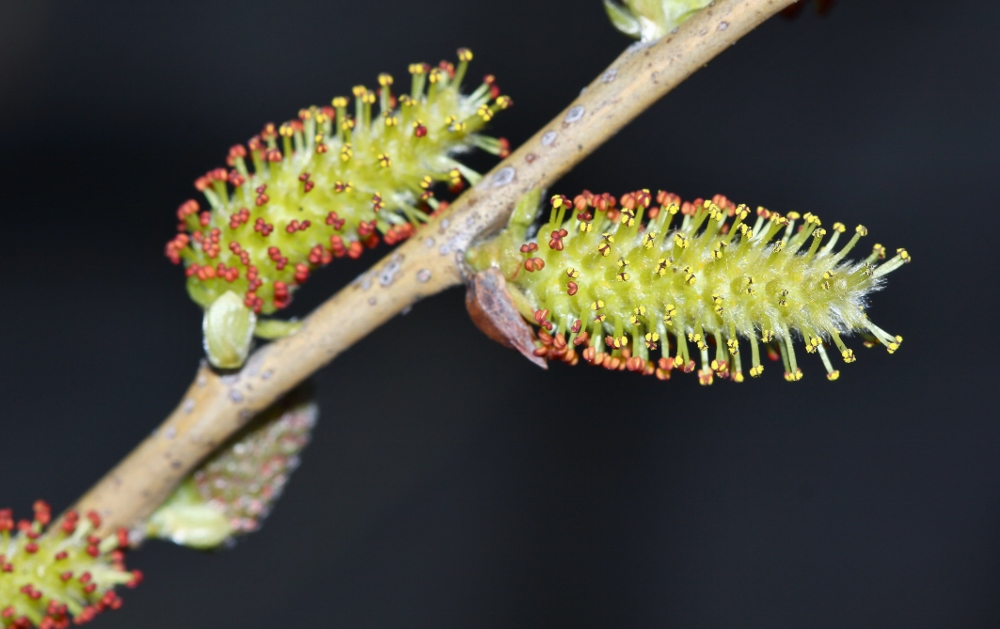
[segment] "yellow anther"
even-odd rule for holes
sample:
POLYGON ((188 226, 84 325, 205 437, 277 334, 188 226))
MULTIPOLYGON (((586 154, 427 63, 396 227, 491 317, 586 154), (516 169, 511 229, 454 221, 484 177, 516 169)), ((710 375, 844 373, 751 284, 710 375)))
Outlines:
POLYGON ((473 53, 467 48, 460 48, 457 52, 459 61, 468 62, 473 59, 473 53))
POLYGON ((593 231, 593 227, 592 223, 584 221, 579 221, 579 228, 581 232, 588 233, 593 231))
POLYGON ((639 306, 635 307, 633 311, 634 314, 641 317, 645 317, 646 313, 646 309, 645 306, 639 306))
POLYGON ((332 99, 331 104, 336 108, 342 108, 346 107, 348 102, 346 97, 339 96, 332 99))
POLYGON ((843 223, 837 222, 833 224, 832 229, 836 232, 840 233, 844 233, 846 231, 846 227, 843 223))
POLYGON ((812 235, 814 238, 819 239, 825 236, 826 234, 826 230, 821 227, 814 230, 812 235))
POLYGON ((897 254, 904 262, 908 263, 912 260, 906 249, 900 248, 897 250, 897 254))
POLYGON ((448 115, 445 119, 445 126, 449 126, 453 124, 458 120, 457 116, 453 115, 448 115))
POLYGON ((398 126, 399 117, 386 114, 384 119, 386 127, 394 127, 398 126))
POLYGON ((654 242, 657 235, 656 232, 647 232, 642 239, 642 244, 644 248, 648 249, 652 248, 654 242))
POLYGON ((735 216, 740 220, 745 220, 749 215, 750 211, 748 207, 744 204, 740 204, 735 211, 735 216))
POLYGON ((604 307, 606 303, 602 300, 599 299, 591 303, 591 309, 596 311, 604 307))
POLYGON ((596 316, 595 315, 594 320, 596 322, 604 322, 606 318, 606 314, 600 314, 596 316))
POLYGON ((657 261, 657 267, 655 271, 659 276, 665 276, 668 266, 668 261, 664 258, 662 258, 657 261))
POLYGON ((378 81, 380 86, 384 87, 391 86, 394 82, 393 78, 390 74, 386 73, 380 73, 378 77, 378 81))
POLYGON ((752 367, 749 371, 751 377, 758 377, 762 374, 763 370, 763 365, 757 365, 752 367))
POLYGON ((626 282, 630 280, 630 275, 626 272, 620 272, 615 278, 619 281, 626 282))
POLYGON ((484 104, 479 106, 477 110, 477 114, 485 121, 490 121, 494 116, 494 112, 489 106, 484 104))
POLYGON ((351 144, 345 144, 342 148, 340 154, 342 161, 349 161, 353 156, 353 149, 351 144))
POLYGON ((624 258, 619 258, 617 264, 619 268, 623 268, 628 266, 630 264, 629 260, 628 260, 624 258))
POLYGON ((509 96, 503 95, 496 99, 496 105, 502 109, 508 109, 512 104, 512 100, 509 96))
POLYGON ((550 203, 554 209, 558 209, 567 204, 565 204, 563 195, 556 195, 551 198, 550 203))
POLYGON ((352 88, 352 92, 355 98, 363 98, 368 91, 364 85, 358 85, 352 88))
POLYGON ((284 122, 279 128, 279 134, 283 137, 291 137, 295 134, 290 124, 284 122))
POLYGON ((683 249, 688 247, 688 241, 682 234, 676 233, 674 239, 675 245, 683 249))
POLYGON ((658 333, 654 332, 650 332, 645 335, 645 340, 654 343, 659 341, 660 337, 658 333))
POLYGON ((635 212, 627 208, 622 211, 621 216, 620 222, 627 227, 631 227, 635 221, 635 212))
POLYGON ((438 83, 442 79, 444 75, 441 69, 437 68, 432 68, 429 74, 429 81, 433 84, 438 83))
POLYGON ((450 131, 455 132, 463 132, 466 128, 466 122, 457 122, 450 126, 450 131))
POLYGON ((676 314, 676 308, 673 304, 669 304, 665 306, 665 311, 663 317, 664 324, 668 324, 672 323, 672 319, 676 314))
POLYGON ((575 279, 579 277, 579 272, 574 268, 570 268, 567 270, 567 274, 571 279, 575 279))
POLYGON ((852 363, 856 361, 856 358, 852 349, 847 349, 842 352, 842 357, 845 363, 852 363))
POLYGON ((775 242, 772 248, 772 253, 780 253, 786 244, 784 240, 780 240, 775 242))
POLYGON ((685 282, 689 285, 694 285, 696 282, 696 276, 692 273, 688 272, 685 276, 685 282))
POLYGON ((792 220, 797 220, 801 218, 800 214, 794 211, 791 211, 786 214, 787 219, 791 221, 792 220))
POLYGON ((862 225, 858 225, 856 228, 856 233, 862 236, 866 236, 868 235, 868 231, 866 227, 862 225))
POLYGON ((410 74, 423 74, 425 71, 425 65, 421 63, 414 63, 409 65, 408 70, 410 74))
POLYGON ((434 182, 432 178, 428 175, 426 175, 421 179, 420 186, 421 188, 426 190, 433 186, 434 182))
POLYGON ((735 356, 739 353, 739 348, 737 339, 732 338, 727 340, 727 347, 731 354, 735 356))
POLYGON ((723 256, 721 249, 714 249, 711 254, 713 259, 717 260, 721 260, 723 256))
POLYGON ((887 350, 889 354, 893 354, 899 347, 903 340, 901 336, 896 336, 894 342, 890 342, 887 346, 887 350))
POLYGON ((771 329, 766 329, 762 331, 761 338, 762 342, 767 343, 773 341, 774 337, 774 333, 771 329))
POLYGON ((388 168, 392 164, 390 156, 382 152, 378 157, 378 162, 381 168, 388 168))
POLYGON ((886 250, 884 246, 877 242, 873 247, 873 252, 877 257, 877 259, 884 259, 886 255, 886 250))
POLYGON ((666 209, 667 213, 670 215, 676 215, 680 210, 679 206, 675 203, 671 203, 666 209))

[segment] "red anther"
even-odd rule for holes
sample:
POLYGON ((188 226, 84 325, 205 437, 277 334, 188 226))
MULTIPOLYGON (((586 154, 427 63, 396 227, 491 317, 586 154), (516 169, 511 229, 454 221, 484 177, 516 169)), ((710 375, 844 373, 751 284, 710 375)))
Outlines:
POLYGON ((290 234, 295 233, 299 228, 299 224, 298 220, 294 219, 286 226, 285 231, 290 234))
POLYGON ((246 181, 242 174, 235 170, 229 172, 227 180, 233 186, 237 188, 243 185, 246 181))
POLYGON ((94 583, 89 583, 83 587, 83 591, 88 594, 93 593, 96 589, 98 584, 94 583))
POLYGON ((269 196, 266 194, 260 194, 256 197, 255 202, 256 206, 261 207, 269 201, 269 196))
POLYGON ((217 168, 207 172, 205 176, 209 181, 226 181, 228 176, 228 172, 223 168, 217 168))
POLYGON ((134 570, 131 572, 132 576, 132 580, 126 583, 126 587, 133 588, 137 586, 141 583, 144 578, 143 573, 139 570, 134 570))
POLYGON ((98 557, 100 553, 98 546, 94 545, 88 545, 86 549, 87 554, 94 558, 98 557))
POLYGON ((14 615, 15 611, 14 607, 11 605, 6 606, 0 613, 0 617, 6 618, 10 618, 14 615))
POLYGON ((277 129, 274 123, 268 121, 264 126, 261 132, 260 136, 264 141, 275 139, 277 136, 277 129))
POLYGON ((369 236, 374 233, 377 227, 377 223, 374 219, 373 221, 365 222, 363 221, 359 223, 357 230, 359 238, 365 238, 369 236))
POLYGON ((302 182, 308 181, 310 177, 310 173, 308 172, 303 172, 303 173, 299 175, 298 180, 302 182))
POLYGON ((291 128, 293 132, 301 132, 305 129, 303 123, 299 120, 292 120, 288 123, 291 128))
POLYGON ((282 154, 280 150, 276 148, 274 148, 266 151, 264 155, 264 159, 269 162, 276 163, 282 161, 282 154))
POLYGON ((6 562, 1 565, 0 566, 0 571, 6 572, 9 573, 13 571, 13 566, 10 562, 6 562))
POLYGON ((345 223, 345 219, 341 219, 336 212, 331 211, 326 218, 326 224, 333 226, 335 231, 340 231, 343 227, 345 223))
POLYGON ((323 154, 327 152, 328 150, 327 146, 323 143, 321 142, 316 145, 315 150, 317 154, 323 154))
POLYGON ((309 269, 305 264, 299 263, 295 265, 295 271, 294 278, 297 283, 302 284, 307 280, 309 275, 309 269))
POLYGON ((251 152, 257 151, 263 148, 263 144, 259 135, 256 135, 248 140, 247 146, 251 152))
POLYGON ((499 147, 498 157, 503 159, 509 156, 511 151, 509 141, 505 138, 502 137, 498 139, 499 147))
POLYGON ((58 561, 64 560, 68 557, 68 553, 65 551, 61 551, 55 554, 55 559, 58 561))
POLYGON ((454 64, 445 60, 441 60, 438 67, 448 73, 449 78, 454 78, 455 74, 455 69, 454 64))
POLYGON ((571 332, 575 334, 580 332, 581 328, 582 328, 582 324, 581 320, 577 319, 571 327, 571 332))
POLYGON ((207 227, 210 223, 211 216, 208 211, 200 212, 199 219, 199 224, 203 227, 207 227))
POLYGON ((548 355, 550 350, 545 347, 539 347, 533 350, 533 355, 544 358, 548 355))
POLYGON ((255 189, 256 194, 263 194, 265 193, 267 188, 267 184, 265 183, 255 189))
MULTIPOLYGON (((574 281, 569 281, 567 285, 567 294, 570 296, 574 296, 578 291, 578 286, 574 281)), ((573 330, 575 332, 579 330, 573 330)))
POLYGON ((27 553, 32 554, 36 553, 38 549, 38 544, 34 542, 30 542, 23 547, 27 553))
POLYGON ((348 257, 352 259, 358 259, 362 255, 363 251, 363 247, 361 243, 357 241, 353 241, 349 246, 347 253, 348 257))
POLYGON ((585 344, 589 341, 589 334, 586 330, 577 336, 573 341, 574 346, 579 346, 585 344))
POLYGON ((544 259, 539 258, 530 258, 524 262, 525 269, 530 272, 539 271, 543 269, 545 265, 544 259))
POLYGON ((336 111, 332 106, 327 105, 320 108, 321 112, 325 115, 332 121, 336 119, 336 111))
POLYGON ((304 184, 304 192, 307 193, 311 191, 315 186, 315 183, 312 181, 306 181, 304 184))
POLYGON ((211 182, 205 177, 201 176, 196 179, 194 183, 194 187, 200 192, 204 192, 210 185, 211 182))
POLYGON ((684 215, 694 215, 696 211, 696 205, 690 202, 686 201, 681 204, 681 213, 684 215))
POLYGON ((414 136, 418 138, 422 138, 426 136, 428 131, 425 125, 419 124, 414 128, 414 136))
POLYGON ((330 237, 331 249, 334 255, 339 258, 345 256, 347 250, 342 237, 338 235, 333 235, 330 237))
POLYGON ((372 202, 373 210, 376 214, 384 207, 383 199, 379 193, 375 193, 372 197, 371 202, 372 202))
POLYGON ((652 200, 652 196, 648 190, 640 190, 633 193, 634 198, 639 207, 646 208, 651 204, 652 200))
POLYGON ((637 356, 633 356, 627 360, 627 370, 634 372, 643 371, 645 368, 645 361, 641 358, 637 356))
POLYGON ((35 521, 44 526, 48 525, 51 520, 51 507, 45 502, 41 500, 37 500, 33 505, 33 509, 35 517, 35 521))
POLYGON ((227 164, 231 167, 236 165, 237 159, 244 158, 246 155, 246 150, 244 146, 240 145, 234 145, 229 150, 226 160, 227 164))

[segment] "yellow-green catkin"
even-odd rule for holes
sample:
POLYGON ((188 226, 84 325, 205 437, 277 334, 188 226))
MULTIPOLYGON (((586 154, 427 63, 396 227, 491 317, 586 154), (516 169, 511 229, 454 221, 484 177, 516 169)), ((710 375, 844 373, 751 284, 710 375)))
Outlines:
POLYGON ((468 96, 459 91, 473 56, 469 49, 458 50, 458 63, 443 62, 434 67, 424 63, 410 64, 411 88, 397 93, 392 75, 380 74, 377 88, 353 87, 353 106, 348 97, 334 97, 329 106, 303 108, 296 119, 277 125, 269 123, 245 145, 231 147, 225 168, 216 168, 194 182, 209 204, 206 210, 193 198, 178 208, 178 234, 165 246, 168 259, 185 266, 190 296, 205 309, 223 294, 233 291, 256 314, 270 314, 289 305, 294 289, 306 281, 312 271, 338 257, 356 257, 383 239, 391 245, 411 235, 415 226, 439 206, 432 189, 441 181, 456 189, 481 177, 454 157, 477 147, 503 157, 510 151, 507 141, 482 135, 480 131, 501 110, 513 104, 510 98, 501 94, 491 74, 468 96))
POLYGON ((885 247, 876 243, 867 257, 859 261, 846 259, 868 230, 859 224, 843 244, 848 229, 839 222, 826 228, 815 214, 781 213, 735 204, 721 195, 687 204, 671 193, 643 190, 620 197, 586 192, 571 200, 562 196, 553 197, 550 217, 533 238, 526 238, 531 213, 530 204, 520 204, 505 232, 469 251, 468 260, 473 269, 500 268, 515 302, 527 320, 539 327, 538 354, 576 364, 579 359, 611 369, 627 369, 667 379, 673 369, 697 371, 702 384, 711 384, 716 376, 742 382, 745 364, 753 377, 763 373, 762 353, 782 361, 786 381, 799 381, 802 376, 794 346, 798 343, 821 360, 831 381, 840 377, 829 354, 849 363, 856 359, 841 337, 857 331, 895 353, 902 339, 873 324, 864 311, 869 296, 883 285, 885 276, 911 259, 904 248, 887 260, 885 247))
POLYGON ((92 534, 101 524, 101 518, 92 511, 82 518, 74 511, 67 512, 57 526, 48 527, 52 519, 49 504, 38 500, 34 506, 34 519, 15 521, 11 509, 0 509, 0 629, 60 629, 89 621, 102 611, 119 608, 123 604, 113 588, 120 585, 134 586, 142 580, 141 572, 125 570, 122 553, 130 541, 124 528, 115 535, 103 538, 92 534))

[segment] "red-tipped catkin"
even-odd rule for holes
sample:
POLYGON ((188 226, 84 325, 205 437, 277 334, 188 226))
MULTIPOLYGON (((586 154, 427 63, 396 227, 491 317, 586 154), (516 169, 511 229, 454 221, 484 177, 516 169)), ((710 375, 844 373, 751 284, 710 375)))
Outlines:
POLYGON ((0 510, 0 627, 22 629, 57 629, 87 622, 105 609, 117 609, 123 603, 113 589, 119 585, 135 586, 143 576, 137 571, 126 571, 123 562, 123 551, 129 542, 125 530, 104 539, 91 534, 100 523, 100 518, 94 512, 81 519, 76 512, 68 512, 58 528, 46 530, 51 521, 51 510, 45 502, 39 501, 34 504, 35 517, 32 521, 22 520, 15 523, 10 509, 0 510))
POLYGON ((445 61, 435 68, 423 63, 411 64, 412 85, 408 92, 394 92, 394 79, 388 74, 379 75, 377 89, 358 86, 353 89, 354 107, 347 97, 335 97, 330 106, 303 108, 296 119, 277 125, 269 123, 246 144, 231 147, 225 168, 215 168, 196 180, 195 186, 204 196, 208 207, 188 199, 177 209, 178 233, 166 246, 165 253, 174 263, 184 263, 191 297, 206 309, 225 292, 234 291, 253 312, 267 314, 288 306, 293 290, 307 279, 310 271, 338 257, 356 257, 382 239, 393 244, 408 237, 429 211, 439 207, 432 193, 436 183, 444 182, 457 189, 481 176, 452 157, 477 147, 501 156, 510 151, 506 141, 478 134, 497 112, 513 104, 509 97, 501 96, 491 75, 469 96, 459 92, 472 53, 461 48, 457 66, 445 61))
POLYGON ((857 331, 895 352, 902 340, 870 322, 864 310, 869 295, 882 287, 886 275, 911 260, 904 248, 887 260, 885 247, 877 243, 868 257, 859 262, 845 259, 868 230, 859 225, 846 245, 836 248, 847 227, 836 222, 827 230, 816 215, 782 214, 735 204, 721 195, 688 203, 669 193, 642 190, 617 197, 586 192, 572 199, 553 197, 550 220, 537 231, 537 241, 525 242, 528 211, 519 206, 505 232, 468 253, 472 268, 499 267, 528 322, 539 327, 536 355, 575 363, 580 359, 612 369, 625 369, 667 379, 672 370, 694 371, 700 358, 699 381, 710 385, 716 377, 743 381, 743 361, 749 348, 749 374, 756 377, 763 371, 760 348, 783 361, 785 380, 796 381, 802 377, 793 345, 802 339, 807 353, 819 355, 831 381, 839 377, 828 356, 828 347, 850 364, 856 358, 841 336, 857 331))

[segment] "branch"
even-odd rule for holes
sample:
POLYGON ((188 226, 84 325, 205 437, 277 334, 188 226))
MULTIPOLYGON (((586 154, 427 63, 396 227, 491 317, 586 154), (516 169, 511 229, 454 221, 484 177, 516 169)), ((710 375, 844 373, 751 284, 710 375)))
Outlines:
POLYGON ((632 45, 586 88, 573 103, 428 225, 308 316, 297 333, 258 349, 238 373, 220 374, 203 364, 180 404, 161 426, 79 500, 73 508, 82 514, 94 509, 102 518, 101 534, 138 524, 163 502, 171 490, 223 441, 300 382, 396 314, 421 299, 463 282, 464 252, 474 240, 502 228, 519 197, 529 190, 548 187, 666 93, 769 17, 796 0, 720 0, 682 25, 676 32, 650 45, 632 45))

